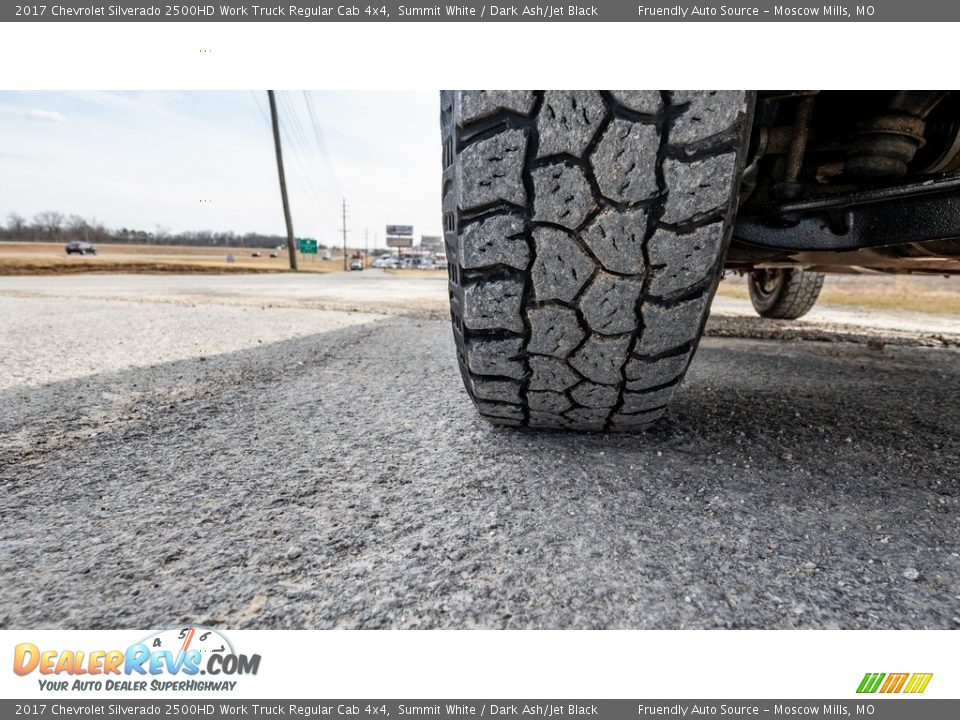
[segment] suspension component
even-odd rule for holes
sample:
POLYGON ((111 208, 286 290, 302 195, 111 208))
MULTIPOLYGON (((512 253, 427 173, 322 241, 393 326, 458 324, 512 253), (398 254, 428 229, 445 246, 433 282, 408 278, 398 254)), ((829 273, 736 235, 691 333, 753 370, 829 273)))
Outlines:
POLYGON ((851 176, 870 179, 893 178, 902 177, 907 174, 908 165, 925 142, 924 137, 927 116, 947 94, 943 91, 901 91, 894 94, 885 111, 864 122, 854 136, 845 165, 845 173, 851 176))

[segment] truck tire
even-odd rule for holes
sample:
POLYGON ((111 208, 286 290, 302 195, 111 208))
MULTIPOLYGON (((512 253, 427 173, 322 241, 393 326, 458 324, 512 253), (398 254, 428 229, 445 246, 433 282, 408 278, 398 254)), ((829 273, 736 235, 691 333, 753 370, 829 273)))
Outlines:
POLYGON ((798 319, 807 313, 815 304, 822 288, 824 277, 823 273, 807 271, 797 268, 756 269, 748 277, 748 289, 754 309, 763 317, 775 319, 798 319))
POLYGON ((460 372, 479 413, 493 424, 589 431, 633 431, 645 428, 662 416, 683 377, 701 336, 729 241, 753 110, 753 94, 741 91, 444 91, 440 99, 443 146, 443 216, 452 321, 460 372))

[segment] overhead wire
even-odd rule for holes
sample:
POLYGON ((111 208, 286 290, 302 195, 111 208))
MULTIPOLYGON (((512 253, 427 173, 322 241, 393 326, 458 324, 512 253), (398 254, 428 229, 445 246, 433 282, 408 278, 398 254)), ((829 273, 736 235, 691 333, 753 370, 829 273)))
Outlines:
POLYGON ((327 215, 334 218, 337 216, 336 207, 329 198, 329 189, 325 187, 317 173, 317 165, 311 157, 311 149, 295 106, 287 95, 281 95, 280 103, 284 110, 284 115, 281 121, 281 126, 284 130, 295 152, 296 159, 304 178, 305 182, 311 189, 314 200, 319 203, 327 215))
POLYGON ((298 184, 316 210, 322 213, 324 221, 321 225, 336 229, 336 214, 314 172, 310 170, 309 152, 302 129, 297 119, 295 109, 284 94, 277 93, 280 128, 290 150, 288 154, 292 159, 291 168, 298 184))

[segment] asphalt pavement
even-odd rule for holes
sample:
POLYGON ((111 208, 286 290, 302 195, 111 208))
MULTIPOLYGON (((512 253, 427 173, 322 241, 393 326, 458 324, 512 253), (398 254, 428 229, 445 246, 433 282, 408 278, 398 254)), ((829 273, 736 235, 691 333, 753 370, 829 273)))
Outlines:
POLYGON ((110 280, 88 296, 49 286, 28 291, 9 278, 0 283, 0 346, 5 367, 19 367, 0 389, 0 628, 148 628, 189 622, 236 628, 960 628, 960 352, 954 347, 824 336, 816 341, 733 332, 705 339, 667 420, 644 434, 612 436, 525 432, 489 426, 476 416, 459 381, 449 324, 428 314, 361 313, 212 297, 197 289, 210 279, 195 278, 174 291, 110 296, 110 280))

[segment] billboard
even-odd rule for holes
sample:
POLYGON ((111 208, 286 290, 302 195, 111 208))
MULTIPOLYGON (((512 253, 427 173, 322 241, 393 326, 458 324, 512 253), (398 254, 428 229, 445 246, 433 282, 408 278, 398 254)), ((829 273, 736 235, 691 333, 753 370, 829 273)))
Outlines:
POLYGON ((397 236, 388 236, 386 239, 386 243, 387 247, 400 248, 409 248, 413 246, 413 240, 412 236, 403 237, 397 236))
POLYGON ((405 225, 386 225, 386 236, 405 236, 413 237, 413 226, 405 225))

